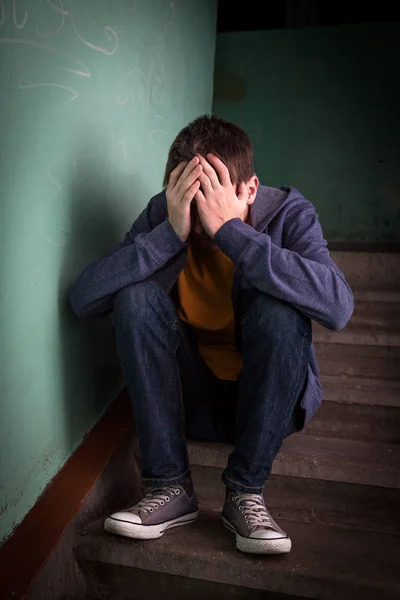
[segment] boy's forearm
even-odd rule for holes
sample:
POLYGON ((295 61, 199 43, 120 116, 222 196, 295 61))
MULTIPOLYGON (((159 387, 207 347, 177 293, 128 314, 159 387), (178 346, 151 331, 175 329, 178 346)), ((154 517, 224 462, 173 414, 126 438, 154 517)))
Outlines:
POLYGON ((253 285, 262 291, 292 304, 312 319, 333 330, 342 329, 350 318, 353 311, 353 295, 345 280, 341 276, 336 266, 327 256, 324 248, 321 244, 321 256, 316 251, 312 258, 305 258, 295 251, 279 247, 273 244, 269 235, 255 231, 252 227, 244 223, 239 219, 234 219, 225 224, 215 236, 214 241, 246 276, 253 285))
POLYGON ((112 309, 112 301, 114 294, 123 288, 147 279, 160 269, 174 256, 186 246, 178 237, 167 220, 165 220, 148 233, 140 233, 135 235, 130 232, 122 243, 117 246, 111 253, 88 266, 77 280, 71 294, 71 303, 74 311, 80 318, 104 314, 112 309))

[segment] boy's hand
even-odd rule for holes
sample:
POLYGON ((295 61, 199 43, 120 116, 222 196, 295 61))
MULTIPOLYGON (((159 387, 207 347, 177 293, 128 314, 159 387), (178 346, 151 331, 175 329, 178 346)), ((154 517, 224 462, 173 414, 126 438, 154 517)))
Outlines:
POLYGON ((243 220, 246 214, 247 206, 247 189, 243 182, 238 184, 236 192, 231 182, 229 172, 226 166, 219 158, 211 154, 207 154, 207 160, 200 156, 200 163, 202 170, 199 175, 199 180, 202 188, 196 191, 195 197, 198 213, 206 233, 213 239, 219 229, 228 221, 234 218, 239 218, 243 220))
POLYGON ((191 228, 191 203, 196 193, 200 187, 199 176, 202 171, 199 157, 194 157, 189 163, 181 162, 171 173, 168 186, 166 192, 169 222, 180 239, 184 242, 188 239, 191 228))

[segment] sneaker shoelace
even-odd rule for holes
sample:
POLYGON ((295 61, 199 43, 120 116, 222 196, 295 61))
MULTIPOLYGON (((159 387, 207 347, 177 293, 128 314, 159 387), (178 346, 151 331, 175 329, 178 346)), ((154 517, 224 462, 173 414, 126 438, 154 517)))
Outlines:
POLYGON ((146 515, 156 510, 162 506, 166 503, 170 502, 172 498, 180 494, 181 490, 174 486, 169 486, 167 487, 157 488, 152 490, 141 500, 134 506, 130 510, 131 512, 142 511, 146 515))
POLYGON ((247 525, 250 530, 267 527, 273 529, 273 526, 269 515, 264 503, 263 497, 261 495, 253 494, 237 494, 232 497, 232 501, 237 505, 239 510, 242 514, 247 525))

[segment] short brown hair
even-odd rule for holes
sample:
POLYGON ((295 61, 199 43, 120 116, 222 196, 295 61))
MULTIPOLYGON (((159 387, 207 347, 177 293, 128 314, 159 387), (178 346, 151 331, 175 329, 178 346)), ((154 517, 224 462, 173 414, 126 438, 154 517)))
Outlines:
POLYGON ((247 182, 254 175, 253 152, 249 136, 241 127, 214 115, 203 115, 194 120, 181 130, 170 147, 164 178, 163 185, 167 186, 171 172, 175 169, 178 164, 183 161, 190 161, 197 153, 206 158, 208 153, 213 153, 226 165, 229 171, 232 184, 247 182))

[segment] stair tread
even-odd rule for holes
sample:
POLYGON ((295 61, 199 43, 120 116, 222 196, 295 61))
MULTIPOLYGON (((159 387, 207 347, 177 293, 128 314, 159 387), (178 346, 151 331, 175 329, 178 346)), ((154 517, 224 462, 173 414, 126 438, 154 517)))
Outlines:
MULTIPOLYGON (((400 534, 400 514, 398 510, 400 499, 400 489, 394 489, 295 477, 271 475, 264 490, 267 505, 278 522, 282 519, 311 523, 315 525, 334 526, 343 529, 351 528, 379 533, 400 534)), ((221 476, 223 469, 191 465, 191 471, 200 506, 215 511, 221 511, 225 497, 225 488, 221 476)))
POLYGON ((348 327, 341 331, 331 331, 318 324, 313 324, 313 340, 318 343, 341 344, 358 345, 400 347, 400 333, 386 329, 362 327, 348 327))
POLYGON ((345 275, 346 279, 353 290, 364 290, 381 292, 383 290, 397 292, 400 290, 400 261, 398 252, 392 252, 356 251, 348 249, 349 250, 337 250, 331 252, 332 258, 345 275))
POLYGON ((353 292, 355 302, 375 302, 396 303, 400 303, 400 291, 396 290, 372 290, 354 289, 353 292))
POLYGON ((344 378, 365 377, 372 379, 376 378, 390 381, 399 380, 400 366, 400 347, 395 347, 370 345, 319 343, 315 339, 314 342, 320 371, 322 375, 339 376, 344 378))
MULTIPOLYGON (((274 462, 272 474, 312 478, 396 488, 400 488, 400 446, 342 439, 329 437, 319 437, 298 433, 286 438, 279 453, 274 462)), ((190 441, 188 445, 190 461, 194 464, 224 468, 233 447, 228 444, 221 444, 190 441)))
MULTIPOLYGON (((329 437, 383 444, 400 445, 400 407, 396 398, 397 405, 390 406, 383 404, 369 403, 365 402, 364 394, 369 394, 362 389, 346 389, 334 390, 325 390, 324 398, 330 401, 324 401, 314 417, 308 422, 302 433, 318 437, 329 437)), ((369 393, 372 399, 374 394, 369 393)))
POLYGON ((321 375, 321 382, 324 392, 323 401, 328 402, 336 402, 382 406, 393 407, 400 407, 400 381, 383 379, 368 377, 359 377, 331 375, 321 375))
POLYGON ((219 511, 201 510, 199 522, 189 526, 169 531, 159 540, 144 542, 121 538, 104 532, 100 522, 80 540, 76 553, 79 561, 102 564, 110 564, 159 572, 273 592, 330 600, 352 599, 356 591, 365 599, 394 600, 400 593, 400 582, 398 574, 398 558, 400 554, 400 536, 375 533, 281 520, 280 524, 292 539, 293 549, 289 555, 260 557, 242 554, 235 549, 234 536, 221 525, 219 511))
POLYGON ((360 377, 347 377, 331 375, 321 375, 321 382, 326 385, 349 386, 353 386, 381 388, 392 388, 396 389, 400 392, 400 381, 392 380, 388 380, 376 378, 360 377))
POLYGON ((370 292, 365 291, 361 292, 354 292, 355 305, 352 317, 346 327, 346 331, 352 330, 354 331, 363 330, 389 332, 387 333, 399 332, 400 328, 400 294, 397 292, 370 292))
POLYGON ((284 441, 283 446, 284 453, 308 454, 324 456, 329 455, 336 457, 341 457, 345 456, 347 460, 366 461, 378 467, 379 464, 385 464, 400 467, 400 447, 394 445, 374 443, 325 437, 306 436, 299 434, 291 436, 284 441))
MULTIPOLYGON (((367 461, 377 467, 381 464, 400 467, 400 447, 395 445, 373 443, 335 438, 308 436, 298 433, 290 436, 284 440, 281 452, 286 454, 291 453, 300 455, 326 456, 329 455, 340 460, 344 456, 349 460, 354 460, 362 462, 367 461)), ((230 444, 190 441, 188 446, 193 447, 211 448, 220 452, 228 456, 232 448, 230 444)))
POLYGON ((354 294, 355 303, 353 315, 344 330, 337 332, 330 331, 317 323, 313 323, 314 340, 324 343, 336 343, 398 346, 400 345, 400 293, 391 291, 357 290, 354 294))

